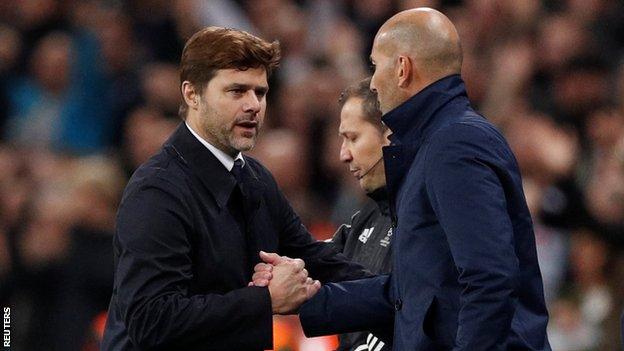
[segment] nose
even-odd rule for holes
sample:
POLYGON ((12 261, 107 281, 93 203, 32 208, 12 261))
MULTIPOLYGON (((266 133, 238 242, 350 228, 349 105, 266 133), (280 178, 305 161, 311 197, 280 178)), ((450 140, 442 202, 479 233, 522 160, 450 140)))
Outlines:
POLYGON ((247 96, 243 105, 243 108, 244 112, 249 113, 255 114, 259 112, 261 108, 261 104, 260 100, 253 90, 247 92, 247 96))
POLYGON ((348 163, 352 161, 353 158, 350 151, 349 150, 344 144, 341 145, 340 154, 340 161, 344 163, 348 163))
POLYGON ((370 82, 369 89, 370 90, 375 93, 377 93, 377 91, 375 83, 374 74, 373 77, 372 77, 370 82))

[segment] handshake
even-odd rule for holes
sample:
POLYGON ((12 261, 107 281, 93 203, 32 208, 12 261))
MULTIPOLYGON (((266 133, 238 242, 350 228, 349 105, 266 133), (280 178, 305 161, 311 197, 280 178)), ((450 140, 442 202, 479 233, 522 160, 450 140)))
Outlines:
POLYGON ((320 282, 309 277, 303 259, 294 259, 273 253, 266 253, 260 250, 260 257, 264 263, 259 263, 255 266, 252 281, 248 286, 255 286, 268 287, 271 299, 273 314, 295 314, 301 305, 317 293, 321 286, 320 282))

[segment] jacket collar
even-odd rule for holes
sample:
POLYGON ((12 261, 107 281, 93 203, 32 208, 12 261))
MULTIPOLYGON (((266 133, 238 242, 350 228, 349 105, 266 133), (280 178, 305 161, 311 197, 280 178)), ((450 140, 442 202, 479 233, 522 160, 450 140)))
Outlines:
POLYGON ((224 208, 236 184, 235 178, 211 152, 195 138, 186 126, 185 123, 181 123, 176 130, 164 144, 164 148, 170 153, 180 158, 183 163, 197 176, 205 187, 211 192, 220 208, 224 208))
POLYGON ((433 118, 438 110, 454 98, 461 96, 465 97, 467 103, 467 96, 464 83, 460 75, 454 74, 443 78, 431 84, 382 117, 383 122, 390 128, 393 134, 389 138, 392 144, 397 145, 407 145, 418 146, 426 136, 430 126, 442 121, 437 121, 433 118))
POLYGON ((387 189, 384 185, 383 187, 377 189, 367 194, 368 197, 374 200, 382 214, 387 215, 389 214, 389 210, 388 193, 387 189))

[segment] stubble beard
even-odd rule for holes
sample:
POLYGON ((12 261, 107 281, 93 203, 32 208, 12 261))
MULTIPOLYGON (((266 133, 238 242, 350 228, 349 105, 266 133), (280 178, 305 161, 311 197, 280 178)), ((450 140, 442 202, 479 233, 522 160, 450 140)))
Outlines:
POLYGON ((255 145, 258 135, 260 127, 260 123, 253 137, 249 138, 235 135, 234 131, 234 127, 238 120, 236 120, 224 125, 219 125, 210 122, 215 121, 220 121, 225 119, 219 113, 219 112, 209 106, 208 105, 201 115, 201 124, 205 134, 208 136, 211 142, 216 144, 215 146, 233 157, 240 152, 251 150, 255 145))
POLYGON ((388 93, 384 95, 384 99, 382 99, 378 92, 378 106, 383 115, 384 115, 393 110, 404 102, 401 97, 398 91, 388 91, 388 93))

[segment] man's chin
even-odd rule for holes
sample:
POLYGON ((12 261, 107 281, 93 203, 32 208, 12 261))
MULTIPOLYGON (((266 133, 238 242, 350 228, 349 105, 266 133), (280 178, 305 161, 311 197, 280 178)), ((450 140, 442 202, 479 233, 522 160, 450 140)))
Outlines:
POLYGON ((240 138, 244 140, 236 140, 231 143, 234 149, 238 150, 239 152, 243 152, 251 150, 255 146, 256 142, 256 138, 255 137, 253 138, 240 138))
POLYGON ((372 191, 371 188, 371 184, 368 183, 365 178, 363 178, 359 180, 359 184, 362 190, 363 190, 367 193, 369 193, 372 191))

